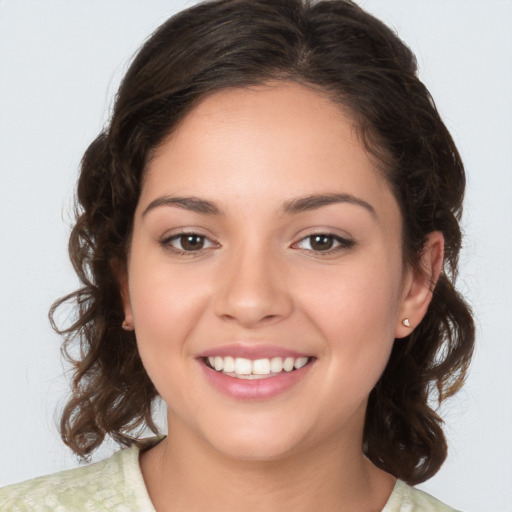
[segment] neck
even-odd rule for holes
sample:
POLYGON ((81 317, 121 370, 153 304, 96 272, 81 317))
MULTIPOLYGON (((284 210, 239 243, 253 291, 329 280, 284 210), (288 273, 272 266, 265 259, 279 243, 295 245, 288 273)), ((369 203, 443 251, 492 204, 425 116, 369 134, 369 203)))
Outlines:
POLYGON ((242 509, 246 512, 261 511, 280 512, 284 509, 291 509, 295 512, 308 512, 312 510, 377 511, 383 508, 394 486, 395 478, 377 468, 364 457, 357 444, 340 441, 341 437, 338 432, 321 444, 271 460, 241 460, 227 457, 174 422, 171 434, 154 448, 141 454, 140 463, 149 494, 157 512, 191 512, 207 510, 211 512, 242 509))

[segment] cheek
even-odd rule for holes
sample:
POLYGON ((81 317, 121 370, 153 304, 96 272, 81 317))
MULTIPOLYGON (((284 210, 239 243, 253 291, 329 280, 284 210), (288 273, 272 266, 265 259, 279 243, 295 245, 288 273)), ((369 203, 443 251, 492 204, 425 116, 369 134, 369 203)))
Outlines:
POLYGON ((398 284, 401 278, 401 265, 391 263, 383 265, 369 263, 358 266, 347 266, 347 271, 340 271, 336 276, 320 276, 303 282, 304 290, 302 294, 301 309, 306 312, 326 342, 324 348, 331 362, 332 378, 338 382, 346 378, 354 383, 366 380, 360 387, 363 392, 371 390, 385 368, 393 345, 397 313, 400 302, 401 288, 398 284))
POLYGON ((175 374, 183 370, 177 363, 190 355, 190 348, 186 343, 199 321, 209 301, 207 287, 198 285, 198 281, 189 277, 186 273, 178 271, 171 272, 168 265, 157 264, 148 259, 134 257, 131 263, 130 286, 130 296, 139 351, 145 367, 154 383, 158 386, 158 382, 171 371, 175 374), (138 263, 144 261, 144 266, 138 263), (151 271, 146 270, 153 267, 151 271))
POLYGON ((359 338, 366 339, 366 333, 375 329, 390 333, 394 332, 396 316, 400 302, 401 292, 401 265, 397 263, 362 260, 355 265, 349 265, 333 270, 328 268, 312 273, 303 273, 301 286, 302 291, 297 293, 298 298, 302 301, 304 310, 309 311, 319 319, 318 324, 324 326, 331 333, 339 327, 341 332, 348 331, 359 338))
POLYGON ((200 318, 204 299, 191 291, 184 293, 179 279, 149 279, 138 286, 134 305, 134 322, 138 349, 144 367, 157 392, 168 406, 183 413, 189 410, 190 394, 197 386, 197 375, 194 371, 195 358, 191 356, 191 348, 188 342, 200 318), (188 386, 182 386, 185 381, 188 386))

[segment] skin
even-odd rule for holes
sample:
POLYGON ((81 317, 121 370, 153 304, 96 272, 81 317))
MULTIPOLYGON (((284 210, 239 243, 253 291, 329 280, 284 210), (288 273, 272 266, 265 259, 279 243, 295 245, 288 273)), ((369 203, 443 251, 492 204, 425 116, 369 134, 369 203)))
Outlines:
POLYGON ((157 511, 276 510, 382 510, 396 480, 370 463, 362 454, 362 434, 368 395, 385 368, 395 339, 405 336, 422 320, 431 297, 431 280, 435 281, 442 265, 443 239, 439 233, 431 234, 422 258, 423 274, 404 267, 401 244, 402 220, 398 205, 388 185, 357 138, 352 119, 320 92, 294 83, 276 83, 248 88, 223 90, 208 97, 195 107, 150 160, 136 213, 126 275, 121 279, 126 321, 135 327, 140 353, 146 370, 168 407, 169 436, 157 446, 141 455, 141 468, 151 498, 157 511), (199 353, 234 343, 245 346, 270 345, 307 354, 313 358, 303 377, 283 392, 266 399, 242 400, 222 394, 206 379, 199 353), (288 211, 295 200, 312 195, 345 194, 345 200, 301 211, 288 211), (173 204, 168 198, 193 197, 213 203, 219 213, 191 211, 189 203, 173 204), (179 233, 199 233, 203 248, 184 252, 179 233), (311 234, 328 234, 350 242, 329 238, 331 249, 313 250, 311 234), (411 320, 409 329, 400 323, 405 316, 411 320))

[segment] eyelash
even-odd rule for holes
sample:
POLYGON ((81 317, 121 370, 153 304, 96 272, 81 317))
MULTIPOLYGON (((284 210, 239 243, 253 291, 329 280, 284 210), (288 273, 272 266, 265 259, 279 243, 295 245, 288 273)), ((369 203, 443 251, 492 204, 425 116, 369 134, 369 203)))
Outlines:
POLYGON ((212 241, 207 237, 199 233, 191 232, 181 232, 174 235, 165 238, 160 241, 160 245, 166 249, 171 251, 175 254, 182 256, 187 256, 192 257, 197 256, 207 250, 219 245, 212 241), (173 246, 172 242, 182 239, 186 238, 195 237, 199 238, 203 241, 203 245, 207 240, 211 245, 208 247, 202 247, 197 250, 187 250, 183 248, 181 249, 173 246))
POLYGON ((334 247, 324 251, 306 248, 302 248, 303 253, 313 254, 320 257, 327 256, 346 250, 353 248, 355 245, 355 241, 327 232, 319 232, 315 233, 312 233, 302 238, 291 246, 295 248, 301 243, 307 240, 310 240, 309 244, 311 247, 311 240, 316 237, 319 238, 328 238, 333 244, 336 243, 334 247))
MULTIPOLYGON (((292 248, 299 249, 304 253, 322 257, 327 256, 352 248, 357 244, 352 240, 345 238, 326 232, 310 233, 298 241, 291 245, 292 248), (297 246, 308 239, 311 247, 311 242, 314 237, 321 238, 326 238, 336 246, 324 251, 311 248, 302 248, 297 246)), ((181 232, 165 238, 160 241, 160 245, 178 255, 191 257, 198 256, 207 250, 220 246, 219 244, 210 240, 207 236, 194 232, 181 232), (196 250, 191 250, 181 249, 173 246, 171 242, 182 240, 187 237, 198 237, 204 243, 210 243, 208 247, 203 246, 196 250)))

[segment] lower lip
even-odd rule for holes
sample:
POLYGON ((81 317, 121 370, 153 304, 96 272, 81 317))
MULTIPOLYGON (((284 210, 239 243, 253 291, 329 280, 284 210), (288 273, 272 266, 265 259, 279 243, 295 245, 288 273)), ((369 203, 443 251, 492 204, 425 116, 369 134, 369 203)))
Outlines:
POLYGON ((207 366, 202 360, 198 360, 208 381, 220 392, 232 398, 243 400, 265 399, 273 397, 286 391, 307 375, 313 362, 310 362, 301 368, 290 372, 282 372, 277 375, 271 377, 258 379, 241 379, 224 374, 216 371, 207 366))

